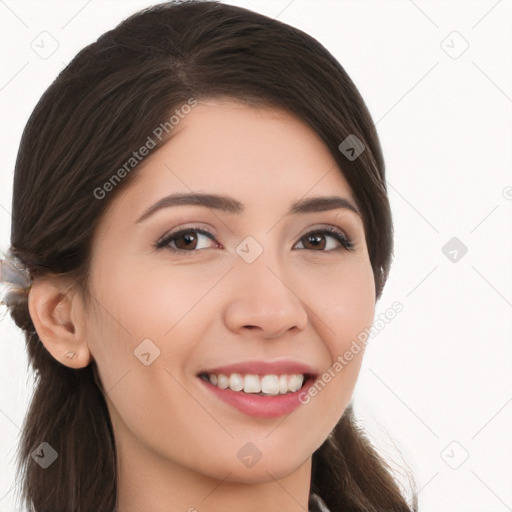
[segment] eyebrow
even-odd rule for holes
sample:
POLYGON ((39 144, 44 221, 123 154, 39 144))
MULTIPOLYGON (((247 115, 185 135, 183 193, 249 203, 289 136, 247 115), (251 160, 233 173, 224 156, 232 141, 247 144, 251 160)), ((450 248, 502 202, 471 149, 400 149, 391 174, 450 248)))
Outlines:
MULTIPOLYGON (((244 210, 244 205, 231 197, 212 194, 195 193, 197 194, 172 194, 161 199, 150 207, 137 219, 136 223, 139 223, 146 219, 156 212, 164 208, 187 205, 192 205, 203 206, 234 214, 241 214, 244 210)), ((293 203, 289 211, 286 216, 292 215, 301 214, 331 210, 341 208, 349 210, 360 216, 361 215, 358 209, 349 199, 338 196, 319 196, 311 198, 299 200, 293 203)))

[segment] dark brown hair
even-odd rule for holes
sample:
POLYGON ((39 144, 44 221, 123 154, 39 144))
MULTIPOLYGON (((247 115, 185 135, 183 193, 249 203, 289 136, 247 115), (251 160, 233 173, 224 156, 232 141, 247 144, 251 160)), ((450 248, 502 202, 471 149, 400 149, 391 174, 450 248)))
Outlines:
MULTIPOLYGON (((295 28, 249 10, 215 2, 193 1, 162 3, 135 14, 79 52, 44 93, 30 117, 23 134, 15 167, 12 210, 11 252, 35 278, 48 273, 72 276, 86 295, 91 245, 97 223, 118 193, 136 178, 142 167, 136 165, 102 200, 95 195, 154 133, 155 128, 167 122, 172 112, 192 99, 228 97, 254 105, 284 108, 304 121, 323 139, 351 188, 364 221, 365 237, 374 274, 378 301, 387 278, 393 251, 393 228, 385 181, 383 156, 373 121, 359 92, 339 62, 315 39, 295 28), (356 159, 348 159, 337 147, 350 135, 355 135, 366 148, 356 159)), ((116 508, 116 456, 112 426, 94 360, 88 367, 74 370, 57 362, 42 344, 35 329, 25 300, 9 308, 14 321, 25 333, 29 362, 36 374, 34 393, 24 422, 18 457, 18 478, 22 483, 20 495, 25 505, 36 512, 113 512, 116 508), (59 458, 44 471, 30 456, 43 440, 58 452, 59 458)), ((416 509, 416 497, 410 507, 387 466, 355 421, 351 403, 326 441, 313 453, 310 498, 310 510, 319 510, 318 496, 331 511, 406 512, 416 509)), ((157 149, 171 135, 158 140, 157 149)))

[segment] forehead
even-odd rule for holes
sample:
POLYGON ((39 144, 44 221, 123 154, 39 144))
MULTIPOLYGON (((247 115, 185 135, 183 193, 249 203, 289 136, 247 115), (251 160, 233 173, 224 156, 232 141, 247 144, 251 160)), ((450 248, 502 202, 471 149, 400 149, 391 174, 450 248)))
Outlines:
POLYGON ((275 108, 261 108, 230 100, 209 100, 200 102, 173 127, 170 139, 160 148, 146 158, 137 177, 110 206, 111 214, 123 210, 135 218, 149 205, 167 194, 178 192, 183 193, 203 192, 229 195, 246 205, 245 211, 255 207, 261 211, 287 209, 291 203, 308 195, 337 194, 353 199, 350 188, 326 145, 314 131, 301 120, 284 110, 275 108))

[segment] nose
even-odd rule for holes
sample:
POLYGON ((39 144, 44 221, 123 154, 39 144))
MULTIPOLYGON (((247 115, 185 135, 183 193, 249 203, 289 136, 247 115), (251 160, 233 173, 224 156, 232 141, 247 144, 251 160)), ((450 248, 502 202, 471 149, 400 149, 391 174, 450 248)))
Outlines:
POLYGON ((236 280, 236 284, 231 291, 231 295, 224 314, 224 320, 227 327, 234 332, 241 333, 252 330, 267 339, 277 338, 294 329, 302 330, 306 328, 308 320, 307 312, 292 283, 286 281, 275 269, 277 265, 268 266, 268 261, 261 257, 250 265, 242 261, 240 266, 232 274, 231 278, 236 280))

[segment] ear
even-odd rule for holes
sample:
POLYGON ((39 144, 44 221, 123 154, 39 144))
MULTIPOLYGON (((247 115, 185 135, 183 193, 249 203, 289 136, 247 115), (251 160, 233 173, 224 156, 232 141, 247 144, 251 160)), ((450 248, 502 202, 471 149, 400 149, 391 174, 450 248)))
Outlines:
POLYGON ((76 369, 88 366, 93 359, 86 342, 85 331, 83 302, 81 297, 72 284, 67 285, 57 277, 45 276, 34 280, 29 293, 28 301, 29 311, 37 333, 41 341, 50 354, 63 365, 76 369))

